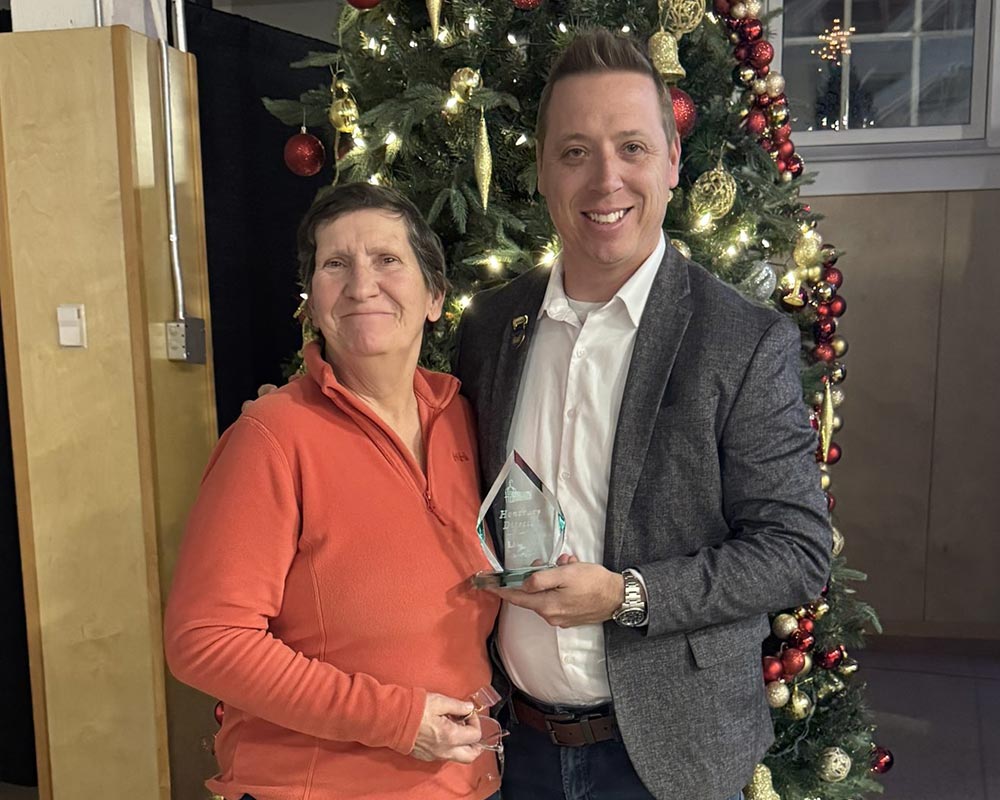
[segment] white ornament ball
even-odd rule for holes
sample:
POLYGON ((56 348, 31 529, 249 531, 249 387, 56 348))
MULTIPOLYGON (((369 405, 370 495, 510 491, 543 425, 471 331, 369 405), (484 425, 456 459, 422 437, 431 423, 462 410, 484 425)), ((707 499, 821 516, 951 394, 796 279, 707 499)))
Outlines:
POLYGON ((828 747, 822 751, 819 775, 822 780, 830 783, 842 781, 849 775, 853 763, 847 752, 838 747, 828 747))
POLYGON ((788 702, 791 696, 791 691, 786 683, 780 680, 767 683, 765 687, 766 701, 771 708, 780 708, 785 706, 788 702))
POLYGON ((760 0, 749 0, 745 3, 748 16, 755 19, 759 19, 762 9, 762 5, 760 0))
POLYGON ((743 2, 738 2, 731 5, 730 10, 731 16, 737 19, 745 19, 748 15, 747 5, 743 2))
POLYGON ((772 632, 778 638, 783 640, 788 638, 798 627, 798 620, 791 614, 783 613, 777 615, 772 622, 772 632))
POLYGON ((774 99, 784 92, 786 85, 786 81, 780 73, 772 72, 767 75, 765 81, 767 94, 774 99))

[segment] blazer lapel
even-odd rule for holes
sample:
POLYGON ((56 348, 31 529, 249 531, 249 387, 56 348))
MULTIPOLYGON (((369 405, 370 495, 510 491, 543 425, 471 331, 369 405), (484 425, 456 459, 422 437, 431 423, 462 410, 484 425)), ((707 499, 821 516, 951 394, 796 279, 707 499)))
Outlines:
POLYGON ((536 269, 520 278, 527 283, 523 291, 516 294, 516 302, 505 305, 505 313, 495 375, 489 407, 489 420, 480 419, 478 424, 486 430, 485 441, 487 452, 485 481, 492 482, 500 471, 508 454, 508 441, 521 379, 532 337, 537 324, 537 316, 548 284, 549 270, 536 269))
POLYGON ((658 411, 677 354, 691 316, 690 294, 687 267, 682 257, 669 245, 651 288, 638 329, 622 399, 612 456, 605 536, 605 565, 617 565, 619 557, 627 514, 634 496, 657 419, 658 411))

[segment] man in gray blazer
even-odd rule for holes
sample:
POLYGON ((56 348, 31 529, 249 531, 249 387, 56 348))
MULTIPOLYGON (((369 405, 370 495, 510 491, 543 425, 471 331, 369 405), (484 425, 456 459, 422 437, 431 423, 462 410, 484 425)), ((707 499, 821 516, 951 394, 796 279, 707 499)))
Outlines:
POLYGON ((681 157, 669 95, 645 55, 628 41, 601 31, 578 37, 553 68, 539 107, 537 150, 539 186, 561 240, 561 255, 552 270, 537 269, 475 298, 462 318, 455 370, 477 412, 483 485, 491 485, 511 449, 516 449, 557 496, 567 516, 567 545, 559 566, 535 574, 519 589, 506 589, 493 652, 513 691, 504 800, 553 798, 715 800, 737 797, 773 738, 759 662, 769 611, 804 603, 817 597, 828 575, 831 536, 798 375, 799 333, 780 313, 753 304, 666 244, 661 228, 681 157))

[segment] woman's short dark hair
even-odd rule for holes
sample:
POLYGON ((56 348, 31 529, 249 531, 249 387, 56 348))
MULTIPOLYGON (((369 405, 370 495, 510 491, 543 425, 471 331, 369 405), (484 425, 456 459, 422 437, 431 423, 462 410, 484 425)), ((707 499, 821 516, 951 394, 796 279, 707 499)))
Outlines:
POLYGON ((406 227, 409 242, 416 256, 427 287, 433 295, 442 294, 449 288, 444 250, 440 240, 416 206, 402 194, 393 189, 364 182, 355 182, 332 187, 319 194, 302 219, 297 232, 297 249, 300 281, 305 292, 309 292, 312 278, 316 267, 316 232, 320 226, 351 212, 368 209, 384 211, 402 218, 406 227))

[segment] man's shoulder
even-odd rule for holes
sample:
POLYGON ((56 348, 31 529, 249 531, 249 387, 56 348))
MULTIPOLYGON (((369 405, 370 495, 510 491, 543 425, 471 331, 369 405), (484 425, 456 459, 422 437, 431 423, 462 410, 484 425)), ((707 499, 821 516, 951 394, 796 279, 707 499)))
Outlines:
POLYGON ((698 263, 685 259, 684 264, 688 271, 689 284, 696 307, 713 318, 724 317, 731 323, 763 330, 769 328, 784 317, 774 306, 752 300, 743 294, 732 285, 726 282, 698 263))
POLYGON ((477 293, 463 313, 463 322, 474 325, 482 325, 498 321, 505 322, 520 313, 537 312, 537 307, 529 308, 536 299, 540 302, 548 282, 550 268, 536 267, 503 284, 485 289, 477 293))

